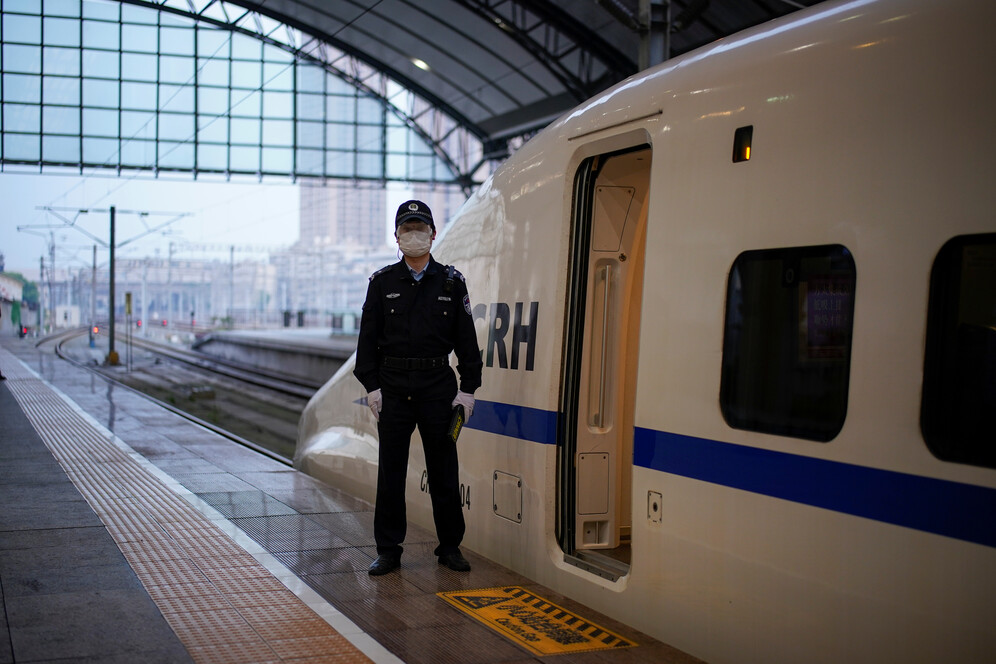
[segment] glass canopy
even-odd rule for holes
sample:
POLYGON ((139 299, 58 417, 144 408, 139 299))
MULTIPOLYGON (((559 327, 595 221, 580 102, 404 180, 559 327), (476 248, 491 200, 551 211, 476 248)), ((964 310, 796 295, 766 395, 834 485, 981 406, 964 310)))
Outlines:
MULTIPOLYGON (((342 60, 327 49, 311 49, 312 55, 292 42, 302 39, 288 27, 245 20, 249 14, 240 9, 239 22, 185 15, 182 12, 105 0, 0 0, 0 169, 106 169, 118 172, 191 172, 193 175, 324 178, 467 184, 468 143, 476 139, 452 129, 444 134, 460 156, 455 157, 444 141, 434 141, 417 118, 431 115, 428 104, 378 74, 347 76, 329 62, 342 60)), ((470 145, 469 153, 480 153, 480 145, 470 145)))

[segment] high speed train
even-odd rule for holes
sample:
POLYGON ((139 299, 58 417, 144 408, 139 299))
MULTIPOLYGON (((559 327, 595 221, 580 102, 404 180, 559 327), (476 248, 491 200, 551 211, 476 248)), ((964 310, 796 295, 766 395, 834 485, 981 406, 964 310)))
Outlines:
MULTIPOLYGON (((996 662, 996 147, 996 4, 980 0, 849 0, 826 2, 732 36, 633 76, 560 118, 517 151, 470 198, 435 245, 433 255, 466 275, 485 368, 476 408, 458 443, 468 532, 463 546, 708 662, 996 662)), ((376 480, 376 425, 349 361, 312 399, 301 419, 295 464, 311 475, 373 501, 376 480)), ((409 518, 432 530, 423 459, 415 441, 408 484, 409 518)))

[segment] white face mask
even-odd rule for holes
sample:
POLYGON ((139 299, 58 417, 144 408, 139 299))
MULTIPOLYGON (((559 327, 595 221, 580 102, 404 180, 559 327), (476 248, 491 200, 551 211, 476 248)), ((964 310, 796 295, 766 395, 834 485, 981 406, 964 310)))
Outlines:
POLYGON ((429 252, 432 241, 431 233, 426 231, 413 231, 404 232, 398 236, 398 244, 403 254, 409 257, 415 258, 423 256, 429 252))

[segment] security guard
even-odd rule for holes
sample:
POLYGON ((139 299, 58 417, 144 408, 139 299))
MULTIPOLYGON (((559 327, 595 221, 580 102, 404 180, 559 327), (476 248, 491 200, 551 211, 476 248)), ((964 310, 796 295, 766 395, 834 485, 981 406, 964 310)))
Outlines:
POLYGON ((429 253, 436 231, 430 208, 420 200, 403 202, 396 214, 396 240, 405 258, 371 275, 361 321, 354 373, 368 393, 367 402, 379 422, 379 464, 374 526, 378 557, 369 567, 369 575, 384 575, 399 567, 407 526, 405 492, 411 435, 417 425, 423 442, 434 521, 439 544, 435 551, 440 563, 455 571, 470 571, 470 566, 459 550, 465 528, 459 489, 457 448, 447 433, 454 406, 462 405, 468 420, 474 408, 474 391, 481 385, 482 363, 464 277, 452 267, 438 264, 429 253), (448 357, 455 350, 460 381, 459 388, 448 357))

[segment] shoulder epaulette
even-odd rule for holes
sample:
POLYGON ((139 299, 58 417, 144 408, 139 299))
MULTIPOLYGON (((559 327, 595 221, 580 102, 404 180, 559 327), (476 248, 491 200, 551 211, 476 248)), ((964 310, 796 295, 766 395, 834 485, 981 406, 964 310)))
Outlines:
POLYGON ((384 267, 378 270, 372 274, 369 278, 370 281, 373 281, 377 277, 391 270, 394 266, 393 264, 384 267))

